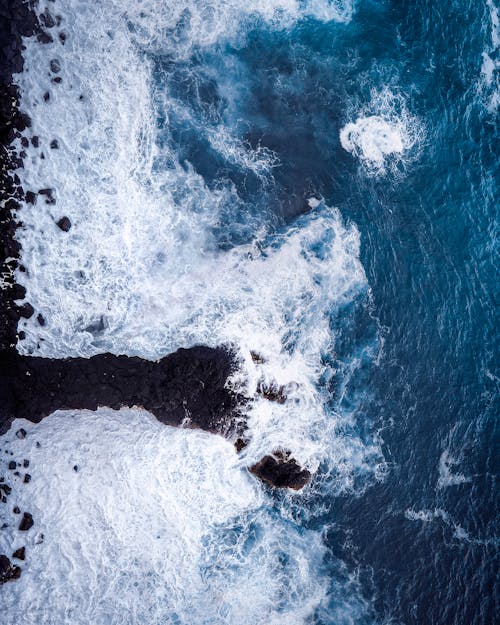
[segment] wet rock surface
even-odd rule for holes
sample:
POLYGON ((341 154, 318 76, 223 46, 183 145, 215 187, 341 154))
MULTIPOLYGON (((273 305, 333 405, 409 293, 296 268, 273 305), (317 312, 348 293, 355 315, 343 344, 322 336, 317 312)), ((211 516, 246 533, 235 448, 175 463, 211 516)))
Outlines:
POLYGON ((21 574, 21 569, 11 563, 10 559, 6 556, 0 553, 0 584, 13 580, 18 579, 21 574))
POLYGON ((28 512, 25 512, 20 522, 19 526, 19 530, 22 531, 27 531, 33 527, 34 523, 32 515, 28 512))
POLYGON ((124 406, 140 406, 152 412, 161 422, 171 425, 197 428, 229 436, 243 429, 241 409, 246 399, 228 390, 226 383, 235 366, 232 354, 225 349, 199 346, 188 349, 181 349, 157 362, 150 362, 139 358, 105 354, 92 357, 59 360, 21 356, 13 350, 0 355, 0 433, 6 432, 12 420, 19 417, 36 422, 58 409, 85 409, 96 410, 100 405, 118 409, 124 406))
POLYGON ((278 450, 271 455, 267 455, 261 460, 250 468, 250 472, 265 482, 277 488, 289 488, 295 490, 300 490, 311 480, 311 474, 308 470, 302 469, 295 459, 291 457, 290 452, 278 450))
POLYGON ((26 551, 24 546, 17 549, 13 552, 12 557, 23 561, 25 560, 25 557, 26 551))
POLYGON ((33 9, 35 3, 16 0, 0 0, 0 222, 0 262, 2 266, 3 286, 0 290, 0 350, 12 347, 16 341, 17 322, 22 312, 15 302, 17 286, 14 281, 13 272, 17 266, 20 247, 14 236, 18 225, 13 218, 14 213, 19 207, 19 202, 25 197, 15 170, 23 165, 22 156, 16 152, 12 142, 21 137, 21 133, 30 128, 30 118, 21 112, 19 104, 19 90, 12 80, 13 74, 21 72, 24 65, 22 53, 24 49, 23 38, 35 35, 40 31, 40 25, 33 9))

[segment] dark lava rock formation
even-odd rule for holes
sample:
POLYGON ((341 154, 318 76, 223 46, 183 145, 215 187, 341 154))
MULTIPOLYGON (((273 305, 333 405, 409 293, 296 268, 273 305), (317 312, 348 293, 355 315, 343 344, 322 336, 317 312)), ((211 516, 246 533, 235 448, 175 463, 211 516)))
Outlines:
POLYGON ((171 425, 198 428, 229 437, 237 434, 244 426, 239 410, 245 399, 226 388, 226 382, 235 365, 231 353, 227 350, 199 346, 188 349, 181 349, 157 362, 146 361, 141 358, 103 354, 91 358, 51 359, 21 356, 14 351, 4 352, 0 357, 0 433, 6 432, 14 418, 24 418, 36 422, 58 409, 97 409, 100 405, 118 409, 124 406, 141 406, 154 414, 161 422, 171 425))
POLYGON ((261 460, 250 468, 251 472, 265 482, 275 487, 282 488, 288 488, 296 490, 302 489, 311 479, 311 473, 307 470, 301 468, 295 460, 291 456, 290 452, 277 450, 271 455, 267 455, 261 460))

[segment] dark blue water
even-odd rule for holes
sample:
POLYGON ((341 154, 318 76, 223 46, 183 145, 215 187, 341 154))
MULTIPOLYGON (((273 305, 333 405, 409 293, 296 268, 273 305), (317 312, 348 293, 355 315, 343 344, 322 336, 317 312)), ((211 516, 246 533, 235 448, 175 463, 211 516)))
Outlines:
MULTIPOLYGON (((331 556, 331 583, 339 579, 338 556, 357 576, 368 607, 355 622, 423 624, 492 624, 498 616, 498 505, 496 495, 498 427, 498 222, 499 141, 498 110, 489 105, 492 94, 481 73, 484 50, 492 52, 491 4, 478 0, 358 1, 353 19, 346 24, 305 19, 289 30, 273 30, 257 23, 240 46, 228 44, 189 60, 189 70, 168 58, 155 59, 159 81, 168 74, 170 92, 192 108, 191 121, 170 116, 170 128, 178 150, 210 186, 232 181, 242 201, 215 226, 223 249, 250 239, 257 223, 265 222, 278 229, 306 211, 306 199, 315 193, 339 209, 361 231, 362 259, 372 291, 368 300, 343 312, 331 328, 338 334, 336 360, 340 373, 331 386, 331 409, 353 413, 360 437, 380 435, 388 470, 384 480, 370 485, 360 496, 322 496, 330 511, 308 523, 313 528, 323 527, 331 556), (421 128, 421 140, 395 166, 376 176, 340 146, 339 131, 373 98, 373 92, 387 88, 398 94, 421 128), (271 181, 241 170, 212 149, 201 130, 222 122, 232 127, 246 143, 275 151, 280 161, 271 181), (364 351, 378 336, 378 356, 364 351), (355 375, 346 376, 355 353, 358 357, 355 375)), ((335 601, 333 593, 330 617, 318 614, 314 623, 331 622, 335 601)))

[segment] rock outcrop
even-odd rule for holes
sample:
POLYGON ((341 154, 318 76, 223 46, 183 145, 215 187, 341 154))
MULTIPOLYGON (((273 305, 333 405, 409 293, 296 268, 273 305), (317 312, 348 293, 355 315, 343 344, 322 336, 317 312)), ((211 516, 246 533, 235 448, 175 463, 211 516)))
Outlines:
POLYGON ((227 388, 227 381, 235 366, 232 354, 227 349, 198 346, 188 349, 181 349, 156 362, 147 361, 140 358, 102 354, 91 358, 51 359, 21 356, 14 351, 4 352, 0 357, 0 433, 6 432, 14 418, 21 417, 36 422, 58 409, 97 409, 100 405, 118 409, 124 406, 140 406, 152 412, 161 422, 171 425, 198 428, 229 437, 242 431, 244 425, 240 410, 246 399, 227 388))
POLYGON ((290 452, 278 450, 271 455, 267 455, 261 460, 250 468, 251 472, 265 482, 275 487, 282 488, 289 488, 295 490, 300 490, 311 480, 311 473, 307 470, 301 468, 294 458, 292 458, 290 452))

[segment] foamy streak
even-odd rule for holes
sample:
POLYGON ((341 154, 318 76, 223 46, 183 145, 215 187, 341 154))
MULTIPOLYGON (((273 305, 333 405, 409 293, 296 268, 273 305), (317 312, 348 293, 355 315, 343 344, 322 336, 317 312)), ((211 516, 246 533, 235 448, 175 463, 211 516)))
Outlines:
POLYGON ((482 90, 487 92, 487 96, 488 108, 491 112, 495 112, 500 103, 500 22, 498 9, 492 0, 487 0, 486 5, 488 9, 490 22, 488 37, 489 41, 482 55, 483 61, 481 68, 482 79, 482 90))
POLYGON ((300 531, 291 524, 269 516, 260 486, 246 471, 231 444, 220 437, 191 430, 179 430, 159 424, 152 415, 140 410, 102 410, 95 412, 56 412, 38 425, 19 420, 1 441, 19 460, 29 458, 32 481, 23 485, 21 479, 12 480, 13 491, 8 501, 32 513, 36 525, 26 534, 17 532, 18 516, 10 514, 4 518, 10 526, 0 534, 0 553, 10 553, 21 544, 26 544, 27 556, 20 581, 2 587, 2 617, 4 625, 103 624, 175 623, 184 625, 216 623, 220 625, 300 624, 325 601, 326 583, 320 571, 324 548, 319 534, 300 531), (27 439, 19 440, 13 434, 20 425, 28 431, 27 439), (284 553, 288 562, 279 562, 284 553))
MULTIPOLYGON (((314 470, 326 456, 342 470, 338 488, 349 487, 355 467, 371 465, 375 448, 367 449, 356 440, 339 442, 334 435, 340 418, 325 414, 316 383, 322 371, 321 355, 334 349, 329 323, 336 308, 367 288, 365 275, 359 260, 359 234, 353 226, 345 227, 337 211, 316 200, 310 215, 280 234, 268 236, 263 223, 254 243, 221 253, 213 228, 241 201, 229 184, 210 191, 195 170, 181 165, 170 141, 168 122, 159 148, 153 95, 167 115, 173 106, 178 116, 182 103, 170 99, 167 89, 158 94, 151 82, 151 64, 137 45, 173 52, 184 59, 186 40, 191 46, 213 44, 211 37, 233 36, 249 16, 277 27, 308 12, 307 4, 261 3, 223 3, 190 5, 192 29, 177 41, 170 30, 188 3, 141 4, 141 14, 132 3, 124 20, 123 6, 110 1, 94 6, 67 1, 59 4, 68 36, 65 47, 28 42, 26 72, 20 78, 24 105, 33 117, 33 131, 39 135, 45 159, 34 149, 29 149, 30 162, 20 174, 25 189, 55 188, 56 205, 49 205, 40 195, 35 207, 25 206, 20 216, 25 226, 19 234, 26 273, 18 272, 18 280, 27 287, 28 299, 47 322, 42 328, 35 318, 21 324, 27 336, 17 349, 47 357, 85 356, 104 351, 140 355, 154 360, 180 347, 201 343, 211 345, 230 344, 239 349, 250 396, 261 376, 294 386, 286 407, 261 400, 250 416, 252 444, 246 452, 249 462, 279 445, 291 448, 299 461, 314 470), (53 57, 60 59, 62 83, 59 87, 42 80, 53 57), (225 26, 214 34, 210 20, 195 30, 196 17, 208 12, 218 21, 224 11, 225 26), (68 233, 61 233, 53 222, 67 214, 74 225, 68 233), (250 350, 259 351, 267 362, 256 368, 249 356, 250 350), (61 149, 49 150, 48 144, 57 137, 61 149), (50 101, 45 104, 41 95, 50 88, 50 101)), ((229 126, 206 131, 212 146, 230 161, 263 177, 274 166, 273 154, 248 148, 229 126)))
POLYGON ((416 119, 411 117, 408 113, 403 99, 389 90, 385 89, 380 92, 372 92, 372 99, 369 105, 357 113, 358 117, 355 122, 348 123, 340 130, 340 139, 342 147, 359 159, 370 175, 384 174, 388 169, 393 171, 409 157, 408 152, 418 143, 421 129, 416 119))
POLYGON ((453 473, 451 468, 459 464, 459 461, 451 456, 448 451, 444 451, 440 456, 439 465, 439 476, 437 486, 439 488, 444 488, 470 482, 471 479, 459 473, 453 473))

